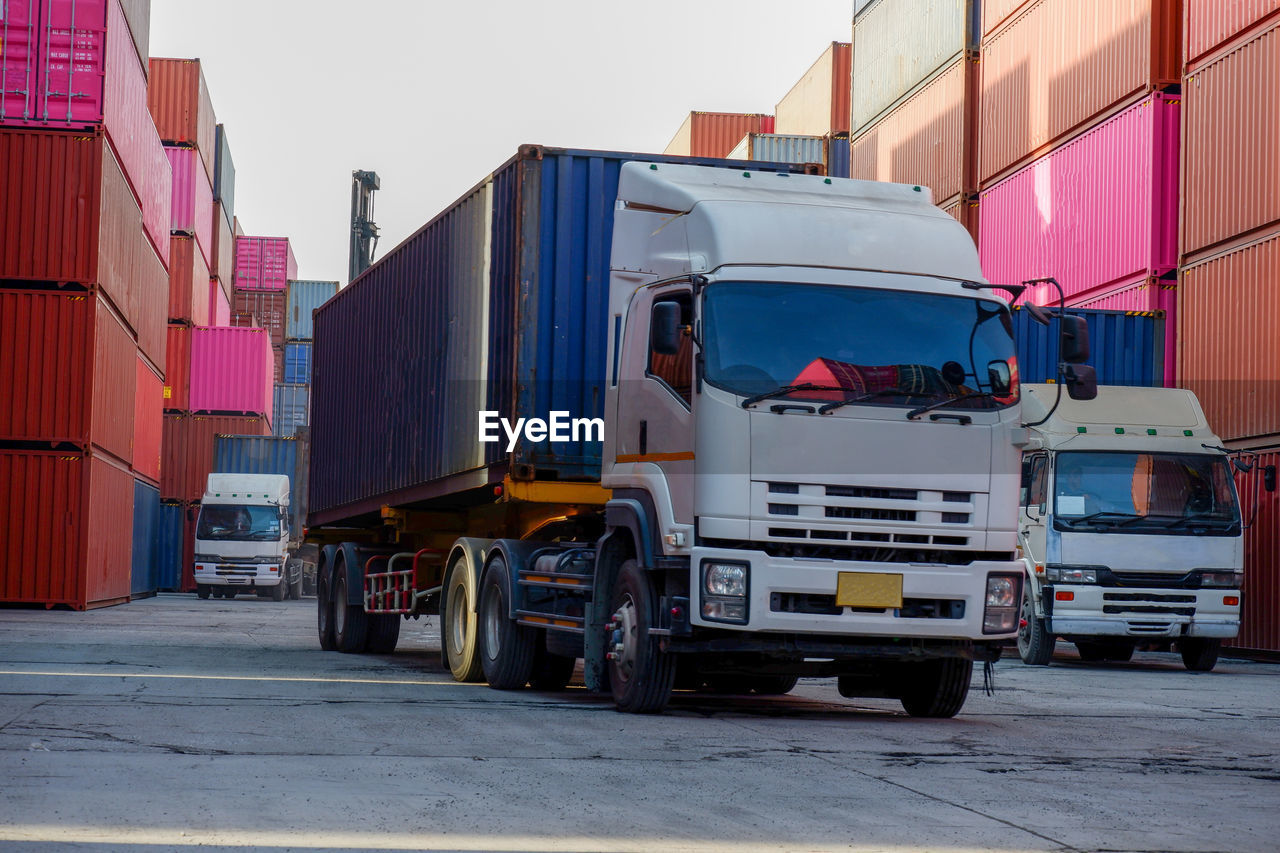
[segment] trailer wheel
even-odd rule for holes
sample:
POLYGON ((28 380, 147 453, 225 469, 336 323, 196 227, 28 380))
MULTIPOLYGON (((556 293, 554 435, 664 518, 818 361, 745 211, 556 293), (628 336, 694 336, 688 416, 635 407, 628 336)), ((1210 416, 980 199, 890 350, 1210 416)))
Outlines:
POLYGON ((605 644, 609 650, 609 671, 612 693, 617 710, 630 713, 654 713, 662 710, 668 702, 673 686, 676 667, 674 656, 661 650, 658 640, 649 634, 655 611, 655 595, 649 580, 634 559, 623 562, 614 585, 611 603, 613 615, 609 630, 612 634, 605 644))
POLYGON ((528 683, 533 689, 543 691, 559 691, 566 688, 573 676, 577 662, 577 658, 563 656, 549 652, 546 648, 546 635, 544 634, 536 644, 532 670, 528 683))
POLYGON ((454 563, 445 586, 446 595, 441 607, 440 623, 441 641, 451 673, 456 681, 465 683, 482 681, 483 673, 478 652, 476 617, 472 610, 466 579, 466 568, 462 559, 454 563))
POLYGON ((368 619, 362 605, 349 605, 348 600, 348 585, 345 556, 340 558, 335 567, 335 579, 333 591, 334 636, 336 648, 344 653, 358 653, 364 651, 368 636, 368 619))
POLYGON ((211 592, 210 586, 206 584, 197 584, 197 594, 199 599, 206 600, 210 598, 211 592))
POLYGON ((1205 672, 1212 671, 1216 665, 1220 652, 1221 640, 1216 638, 1189 638, 1179 641, 1179 650, 1185 666, 1188 671, 1205 672))
POLYGON ((318 570, 316 594, 317 602, 317 626, 321 650, 332 651, 336 649, 333 625, 334 621, 332 597, 330 593, 332 577, 331 567, 326 563, 322 563, 318 570))
POLYGON ((1044 619, 1036 616, 1034 606, 1030 580, 1024 578, 1022 603, 1017 641, 1017 647, 1020 657, 1025 664, 1039 666, 1047 665, 1054 655, 1055 638, 1049 633, 1044 619))
POLYGON ((494 556, 483 575, 479 598, 479 636, 480 658, 484 675, 490 686, 499 690, 521 689, 527 684, 532 674, 535 645, 540 639, 533 630, 519 624, 508 616, 508 606, 510 599, 509 578, 505 562, 501 556, 494 556))
POLYGON ((914 717, 945 718, 954 717, 961 709, 967 697, 972 677, 973 660, 958 658, 944 658, 905 665, 903 673, 901 701, 907 713, 914 717))
POLYGON ((286 565, 286 577, 290 578, 288 585, 287 599, 295 600, 300 600, 302 595, 303 579, 303 567, 301 561, 293 560, 286 565))
POLYGON ((392 654, 396 648, 400 631, 401 618, 400 614, 368 614, 368 637, 366 651, 375 654, 392 654))

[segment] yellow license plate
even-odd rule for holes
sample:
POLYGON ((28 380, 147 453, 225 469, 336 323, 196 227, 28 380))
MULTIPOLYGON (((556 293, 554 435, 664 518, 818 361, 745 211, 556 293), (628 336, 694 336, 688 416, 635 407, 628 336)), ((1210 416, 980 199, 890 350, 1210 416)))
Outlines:
POLYGON ((836 596, 836 606, 849 607, 891 609, 901 608, 903 601, 903 578, 901 574, 870 573, 858 572, 839 572, 836 596))

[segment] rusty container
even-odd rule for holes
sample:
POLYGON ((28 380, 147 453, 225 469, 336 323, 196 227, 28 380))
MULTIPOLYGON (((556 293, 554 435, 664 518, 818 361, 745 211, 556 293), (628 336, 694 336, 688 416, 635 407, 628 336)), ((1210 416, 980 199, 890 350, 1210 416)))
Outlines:
POLYGON ((671 155, 722 158, 727 156, 745 135, 752 133, 775 133, 775 121, 773 115, 733 113, 703 112, 694 111, 688 115, 663 153, 671 155))
POLYGON ((164 144, 191 146, 198 149, 210 186, 213 185, 216 148, 216 118, 200 61, 196 59, 151 58, 148 86, 148 106, 161 140, 164 144))
POLYGON ((163 429, 161 480, 161 499, 173 501, 198 501, 202 498, 209 473, 213 471, 215 442, 216 435, 271 435, 268 418, 222 415, 200 415, 178 412, 165 412, 163 429))
POLYGON ((192 237, 175 235, 171 237, 168 301, 168 318, 170 322, 181 322, 197 325, 208 325, 210 321, 209 312, 209 288, 210 274, 196 240, 192 237))
POLYGON ((1268 492, 1261 488, 1260 469, 1264 466, 1280 466, 1280 447, 1273 443, 1254 448, 1258 454, 1247 459, 1257 467, 1251 472, 1237 472, 1236 479, 1244 521, 1254 523, 1244 531, 1245 570, 1240 634, 1229 644, 1238 648, 1275 653, 1280 651, 1280 492, 1268 492))

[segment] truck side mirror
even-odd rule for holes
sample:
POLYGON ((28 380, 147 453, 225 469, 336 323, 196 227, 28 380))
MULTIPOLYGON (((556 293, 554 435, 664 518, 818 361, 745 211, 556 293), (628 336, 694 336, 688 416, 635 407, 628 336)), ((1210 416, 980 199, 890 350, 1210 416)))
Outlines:
POLYGON ((679 352, 680 344, 682 306, 676 301, 663 301, 654 303, 651 320, 651 348, 654 353, 665 355, 674 355, 679 352))
POLYGON ((1276 492, 1277 467, 1274 465, 1263 466, 1263 481, 1264 487, 1267 492, 1276 492))
POLYGON ((993 360, 987 364, 988 378, 993 395, 1000 397, 1006 396, 1010 393, 1012 382, 1011 368, 1006 360, 993 360))
POLYGON ((1093 366, 1078 364, 1067 366, 1064 376, 1067 387, 1068 394, 1073 400, 1086 401, 1095 399, 1097 395, 1097 387, 1096 372, 1093 366))
POLYGON ((1069 364, 1082 364, 1089 359, 1089 335, 1087 321, 1082 317, 1071 315, 1067 315, 1060 318, 1060 336, 1061 360, 1069 364))

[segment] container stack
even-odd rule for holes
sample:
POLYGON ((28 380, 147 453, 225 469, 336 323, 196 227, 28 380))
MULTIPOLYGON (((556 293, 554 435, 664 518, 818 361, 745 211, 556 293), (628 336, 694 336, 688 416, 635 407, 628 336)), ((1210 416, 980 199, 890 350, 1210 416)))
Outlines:
POLYGON ((232 326, 260 328, 269 332, 274 359, 273 382, 283 382, 288 304, 288 282, 297 278, 297 264, 288 238, 276 237, 242 236, 235 236, 235 271, 231 310, 232 326))
POLYGON ((770 115, 695 111, 689 114, 663 153, 670 155, 721 158, 726 157, 747 133, 773 133, 775 128, 774 117, 770 115))
MULTIPOLYGON (((1196 392, 1216 433, 1230 445, 1260 452, 1259 464, 1280 464, 1280 349, 1275 332, 1280 322, 1280 97, 1280 0, 1234 3, 1186 0, 1183 27, 1183 147, 1178 373, 1180 384, 1196 392)), ((1256 489, 1257 473, 1241 474, 1238 482, 1247 520, 1257 506, 1257 519, 1245 535, 1246 571, 1241 633, 1235 646, 1280 652, 1280 495, 1256 489)))
POLYGON ((814 163, 822 166, 825 174, 840 177, 847 177, 848 154, 848 136, 777 134, 750 133, 746 135, 728 155, 726 159, 792 163, 814 163))
POLYGON ((979 62, 978 0, 873 0, 855 14, 853 33, 849 177, 912 184, 931 188, 935 202, 977 235, 977 223, 973 205, 978 186, 976 181, 979 62))
POLYGON ((235 170, 224 124, 217 124, 213 192, 214 208, 211 229, 213 244, 211 252, 209 295, 209 309, 210 323, 215 326, 231 326, 231 301, 235 270, 234 203, 235 170))
MULTIPOLYGON (((832 41, 808 70, 775 107, 775 134, 793 137, 815 136, 821 140, 823 158, 819 160, 787 160, 781 162, 822 162, 829 176, 848 177, 851 86, 852 44, 832 41)), ((767 160, 772 158, 749 156, 743 159, 767 160)))
POLYGON ((312 312, 338 293, 339 283, 335 281, 289 281, 286 297, 286 305, 284 361, 282 382, 277 383, 274 389, 273 435, 291 437, 309 427, 309 398, 313 339, 312 312))
POLYGON ((47 0, 41 3, 3 3, 6 34, 0 45, 0 65, 7 81, 0 92, 0 383, 8 404, 0 415, 0 530, 16 533, 0 540, 0 602, 88 608, 120 602, 155 590, 149 534, 158 511, 160 392, 166 358, 165 329, 171 170, 146 106, 148 5, 115 0, 47 0))

